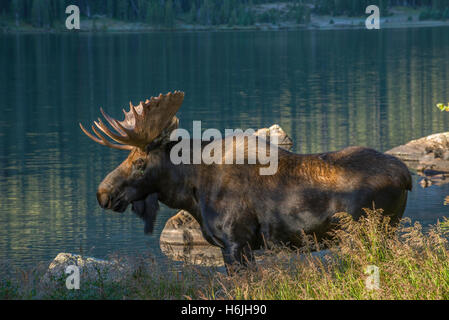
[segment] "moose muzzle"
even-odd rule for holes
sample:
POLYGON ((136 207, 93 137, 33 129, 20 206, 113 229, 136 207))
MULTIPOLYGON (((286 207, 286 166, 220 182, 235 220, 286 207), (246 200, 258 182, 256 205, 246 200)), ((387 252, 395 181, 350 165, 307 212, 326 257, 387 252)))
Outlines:
POLYGON ((111 201, 109 193, 103 191, 103 192, 98 191, 97 194, 97 199, 100 206, 104 209, 109 209, 110 207, 111 201))

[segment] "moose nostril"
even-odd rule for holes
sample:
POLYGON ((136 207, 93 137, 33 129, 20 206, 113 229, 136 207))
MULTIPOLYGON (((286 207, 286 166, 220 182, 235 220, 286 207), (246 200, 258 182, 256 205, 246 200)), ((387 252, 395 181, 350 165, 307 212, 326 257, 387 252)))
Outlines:
POLYGON ((99 203, 102 208, 107 208, 108 204, 109 204, 110 198, 108 194, 106 193, 97 193, 97 199, 99 203))

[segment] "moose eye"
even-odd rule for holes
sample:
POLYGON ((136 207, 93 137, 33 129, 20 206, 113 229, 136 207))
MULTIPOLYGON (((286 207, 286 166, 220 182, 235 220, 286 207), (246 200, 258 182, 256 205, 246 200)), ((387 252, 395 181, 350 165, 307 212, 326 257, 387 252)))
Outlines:
POLYGON ((140 171, 144 171, 146 166, 146 163, 144 159, 140 158, 138 159, 133 162, 133 166, 135 170, 140 171))

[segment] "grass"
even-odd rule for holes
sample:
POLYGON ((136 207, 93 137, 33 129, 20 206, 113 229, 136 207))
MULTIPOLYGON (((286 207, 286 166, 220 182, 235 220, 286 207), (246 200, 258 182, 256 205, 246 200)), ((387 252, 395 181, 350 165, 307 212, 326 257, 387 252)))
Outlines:
MULTIPOLYGON (((16 272, 12 275, 2 278, 0 284, 0 299, 223 299, 284 299, 288 300, 325 299, 449 299, 449 273, 448 244, 449 220, 439 222, 425 231, 419 223, 412 224, 406 218, 396 229, 390 226, 389 219, 382 216, 380 210, 366 210, 366 215, 357 222, 345 214, 338 214, 339 228, 332 235, 331 248, 324 257, 318 258, 309 251, 294 251, 284 248, 278 248, 266 252, 262 262, 250 265, 248 269, 228 276, 211 269, 186 266, 179 272, 169 272, 162 270, 148 256, 125 260, 131 267, 116 280, 108 280, 106 275, 100 275, 94 279, 81 279, 81 290, 66 290, 65 285, 65 274, 47 283, 40 281, 46 268, 16 272), (365 272, 368 266, 376 266, 379 271, 380 284, 378 289, 368 290, 365 282, 369 276, 365 272)), ((314 239, 310 239, 309 249, 315 246, 314 239)))
POLYGON ((449 299, 449 274, 448 243, 445 235, 447 222, 434 226, 424 234, 420 224, 410 225, 410 221, 406 220, 396 229, 391 227, 387 218, 383 218, 377 210, 367 210, 366 216, 356 223, 347 215, 339 215, 341 228, 334 233, 334 241, 340 245, 331 248, 331 253, 324 261, 308 256, 300 263, 285 263, 279 266, 279 261, 270 267, 258 266, 253 271, 226 279, 223 286, 229 289, 226 298, 247 299, 396 299, 449 299), (365 283, 367 276, 365 269, 371 265, 378 266, 380 273, 380 288, 376 290, 367 290, 365 283))

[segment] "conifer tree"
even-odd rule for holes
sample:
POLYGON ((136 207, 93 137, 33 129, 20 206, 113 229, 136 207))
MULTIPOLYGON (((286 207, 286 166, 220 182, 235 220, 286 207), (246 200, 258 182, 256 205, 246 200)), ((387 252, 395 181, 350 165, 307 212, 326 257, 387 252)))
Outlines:
POLYGON ((174 19, 173 4, 172 0, 167 0, 165 6, 165 17, 164 15, 165 22, 165 26, 171 28, 173 27, 174 23, 174 19))

